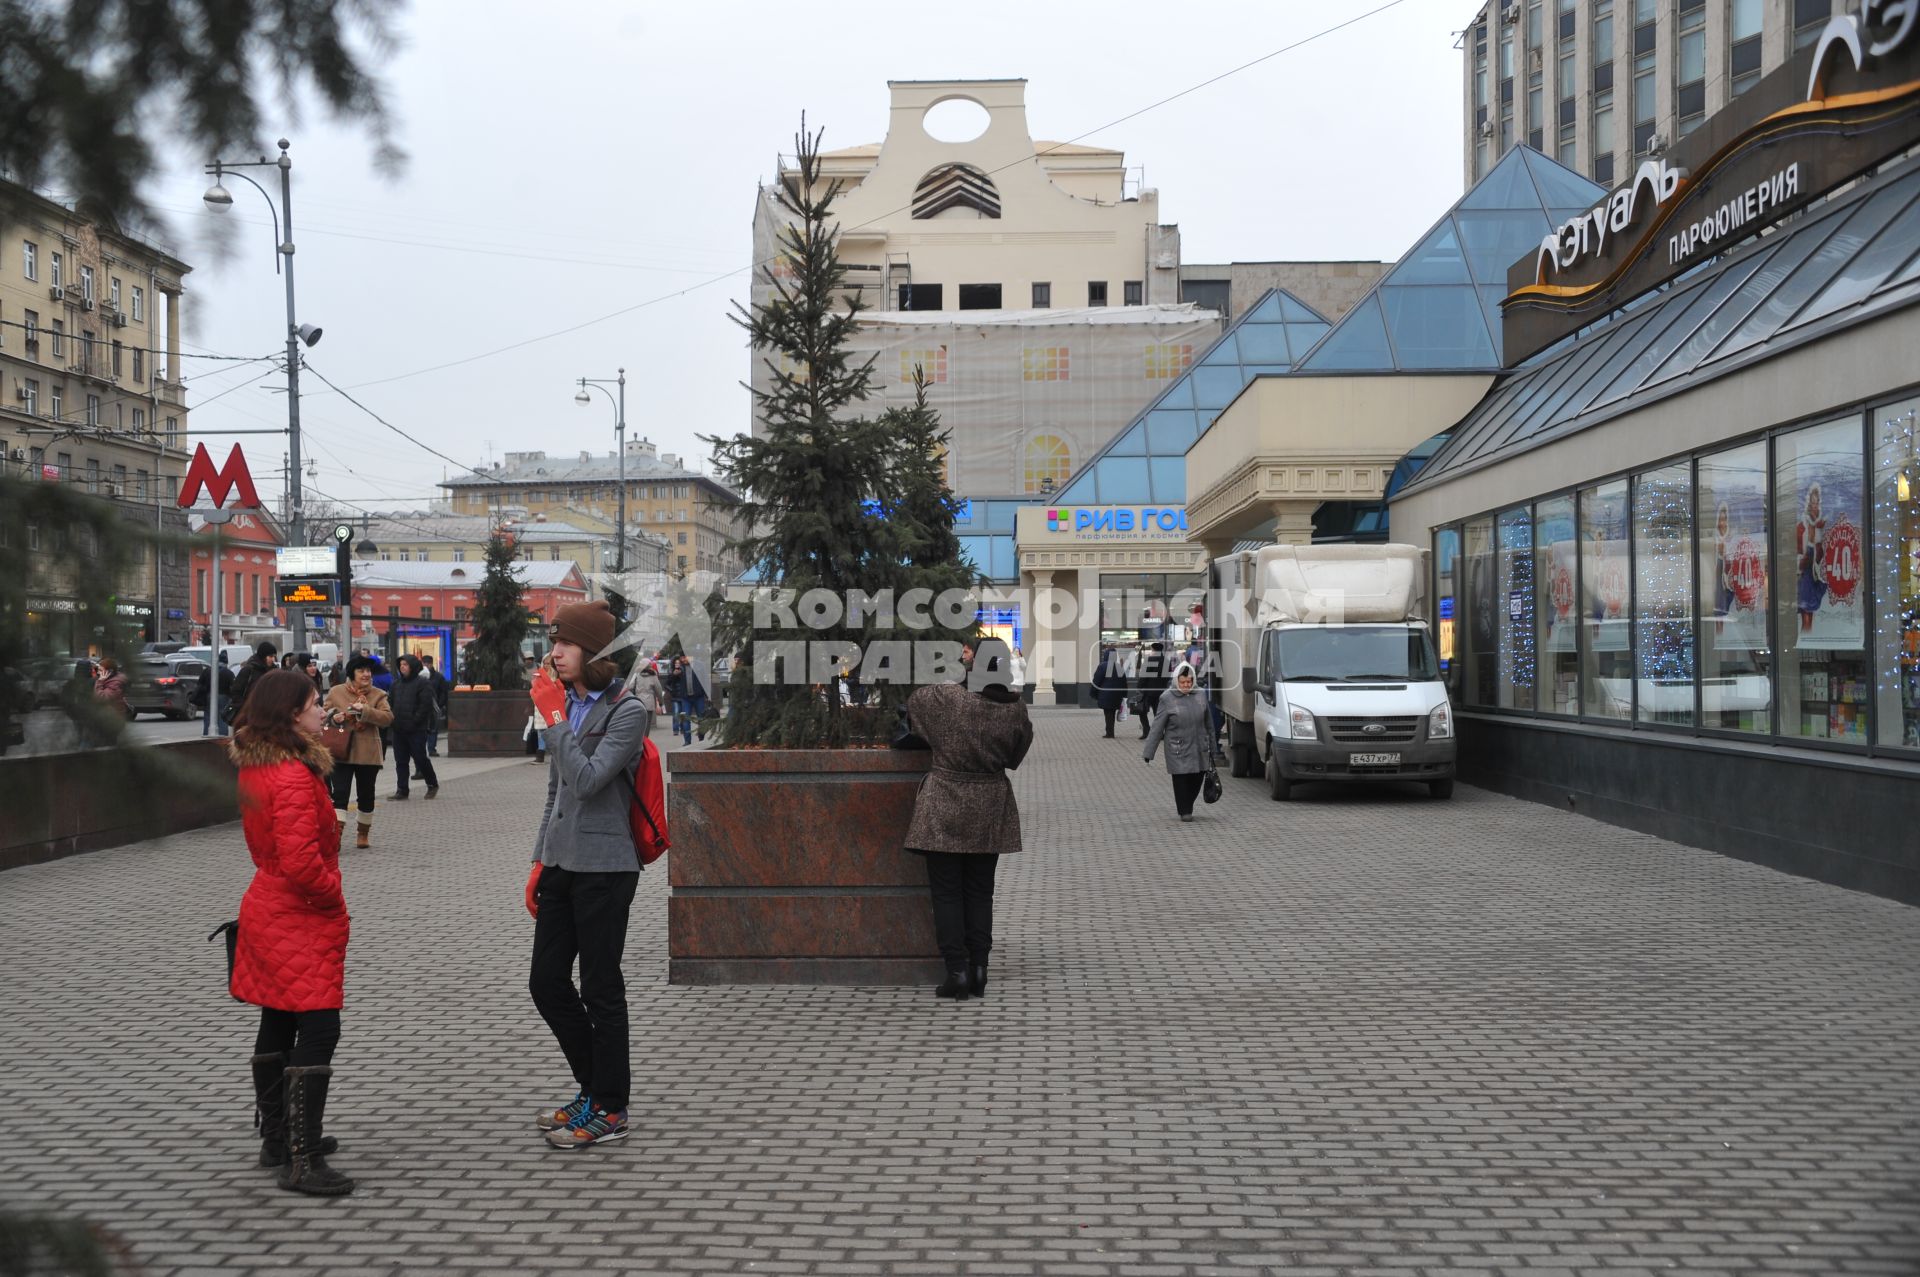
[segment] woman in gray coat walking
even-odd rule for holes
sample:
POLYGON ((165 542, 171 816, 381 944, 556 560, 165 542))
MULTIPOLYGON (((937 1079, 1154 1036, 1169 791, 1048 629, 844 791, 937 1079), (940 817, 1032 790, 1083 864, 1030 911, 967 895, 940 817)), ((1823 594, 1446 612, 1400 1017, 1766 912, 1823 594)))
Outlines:
POLYGON ((922 784, 906 840, 906 849, 926 856, 937 939, 948 975, 936 995, 958 1001, 984 996, 991 947, 994 876, 1000 855, 1021 851, 1019 813, 1007 770, 1017 769, 1031 745, 1033 733, 1026 706, 1012 688, 1010 654, 1004 641, 988 640, 972 655, 969 687, 949 682, 920 688, 911 695, 906 706, 911 731, 931 747, 934 765, 922 784))
POLYGON ((1181 822, 1192 822, 1194 801, 1202 789, 1208 765, 1209 744, 1212 738, 1210 708, 1204 693, 1199 690, 1192 665, 1182 662, 1176 669, 1171 687, 1161 696, 1153 723, 1144 745, 1143 760, 1150 762, 1163 740, 1166 746, 1165 766, 1171 776, 1177 811, 1181 822))

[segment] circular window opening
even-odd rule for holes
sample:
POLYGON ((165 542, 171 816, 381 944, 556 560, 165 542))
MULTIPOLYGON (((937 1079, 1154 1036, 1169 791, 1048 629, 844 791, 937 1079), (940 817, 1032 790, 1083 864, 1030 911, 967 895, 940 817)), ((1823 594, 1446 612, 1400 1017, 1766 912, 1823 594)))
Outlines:
POLYGON ((923 118, 923 128, 935 140, 948 143, 961 143, 971 141, 981 136, 986 130, 990 120, 989 112, 979 102, 966 98, 955 98, 940 102, 928 109, 923 118))

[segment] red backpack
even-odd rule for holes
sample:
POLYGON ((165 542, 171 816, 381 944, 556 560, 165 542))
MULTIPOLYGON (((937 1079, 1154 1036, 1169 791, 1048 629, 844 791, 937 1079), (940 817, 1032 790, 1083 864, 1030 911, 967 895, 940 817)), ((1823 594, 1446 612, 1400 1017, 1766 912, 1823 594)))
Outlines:
MULTIPOLYGON (((628 815, 630 831, 641 867, 652 864, 669 850, 663 776, 659 752, 651 740, 645 740, 634 772, 625 774, 630 794, 628 815)), ((622 700, 628 694, 623 689, 622 700)))

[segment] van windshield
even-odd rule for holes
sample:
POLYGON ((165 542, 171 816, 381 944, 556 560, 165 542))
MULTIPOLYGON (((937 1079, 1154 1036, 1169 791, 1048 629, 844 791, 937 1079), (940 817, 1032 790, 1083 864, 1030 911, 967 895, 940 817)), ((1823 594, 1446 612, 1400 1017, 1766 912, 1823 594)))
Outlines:
POLYGON ((1437 676, 1436 661, 1426 629, 1391 626, 1314 626, 1279 631, 1279 673, 1283 682, 1403 681, 1433 681, 1437 676))

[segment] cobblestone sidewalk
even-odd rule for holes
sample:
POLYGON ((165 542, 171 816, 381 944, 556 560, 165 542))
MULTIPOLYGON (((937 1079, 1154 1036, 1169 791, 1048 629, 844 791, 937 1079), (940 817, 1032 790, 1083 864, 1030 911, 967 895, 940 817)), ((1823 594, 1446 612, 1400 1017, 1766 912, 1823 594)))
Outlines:
POLYGON ((1243 780, 1190 826, 1175 822, 1165 770, 1140 762, 1137 739, 1100 740, 1097 713, 1038 710, 1038 743, 1017 782, 1030 851, 1003 863, 991 990, 984 1002, 939 1003, 924 989, 669 988, 665 982, 663 873, 643 880, 628 955, 638 1081, 629 1142, 578 1154, 545 1148, 528 1118, 573 1089, 524 989, 530 926, 519 896, 547 772, 520 764, 452 775, 435 803, 381 804, 373 851, 347 855, 353 939, 332 1117, 357 1195, 321 1202, 279 1192, 252 1163, 247 1067, 254 1013, 224 997, 221 956, 202 937, 233 912, 249 868, 235 825, 0 874, 0 1205, 87 1216, 124 1238, 145 1273, 648 1272, 944 1274, 1853 1273, 1920 1273, 1920 912, 1467 788, 1440 804, 1415 791, 1313 792, 1282 806, 1243 780))

